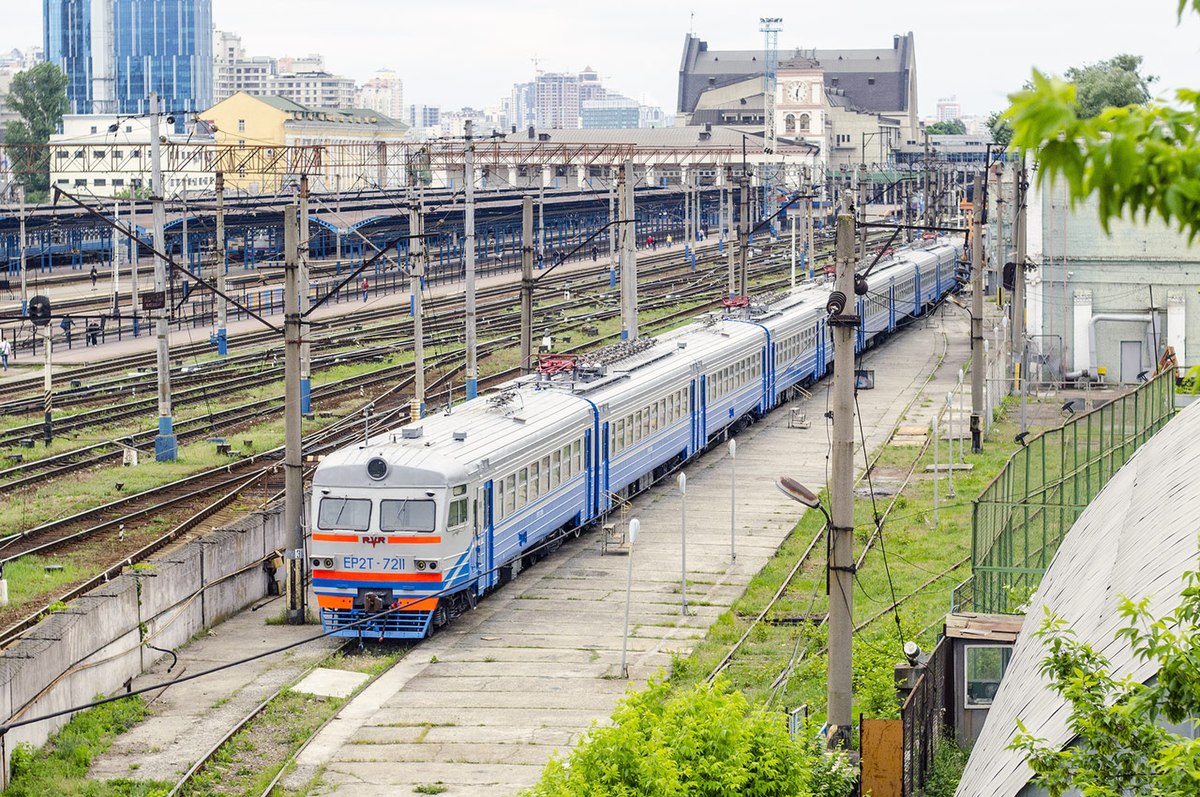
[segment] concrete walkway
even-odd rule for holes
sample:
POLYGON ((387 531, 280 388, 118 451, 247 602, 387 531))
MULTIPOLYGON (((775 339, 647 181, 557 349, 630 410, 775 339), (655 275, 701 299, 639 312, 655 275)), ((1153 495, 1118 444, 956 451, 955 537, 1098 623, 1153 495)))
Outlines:
MULTIPOLYGON (((715 619, 740 596, 751 577, 768 561, 798 519, 799 510, 773 487, 776 476, 786 473, 815 488, 824 483, 828 445, 823 415, 828 385, 824 384, 807 407, 811 429, 789 429, 786 408, 738 437, 735 533, 736 561, 730 559, 730 464, 727 449, 721 445, 688 467, 687 545, 690 615, 681 615, 680 499, 673 482, 652 489, 633 502, 643 530, 633 553, 634 574, 628 681, 620 676, 627 558, 602 554, 598 532, 568 544, 420 647, 347 706, 302 756, 287 785, 297 789, 323 768, 318 794, 358 797, 383 793, 406 794, 422 784, 443 783, 446 795, 506 796, 535 782, 549 757, 566 751, 594 721, 604 723, 627 687, 638 688, 657 672, 668 670, 672 655, 686 655, 715 619)), ((863 366, 876 369, 876 389, 858 395, 869 449, 885 443, 908 403, 923 387, 928 395, 944 397, 969 351, 966 323, 947 317, 949 341, 946 363, 925 386, 946 344, 940 324, 916 326, 867 356, 863 366)))

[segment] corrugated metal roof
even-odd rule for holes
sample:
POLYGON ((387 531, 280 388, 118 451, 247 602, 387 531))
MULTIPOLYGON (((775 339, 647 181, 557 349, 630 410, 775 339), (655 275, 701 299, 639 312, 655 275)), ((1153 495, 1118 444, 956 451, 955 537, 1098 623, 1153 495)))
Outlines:
POLYGON ((1033 734, 1065 748, 1074 738, 1068 724, 1069 710, 1064 700, 1050 690, 1039 669, 1047 651, 1041 641, 1032 637, 1047 610, 1066 621, 1080 639, 1108 658, 1114 677, 1146 682, 1157 674, 1157 663, 1135 659, 1126 640, 1114 636, 1125 623, 1118 610, 1122 596, 1137 601, 1147 597, 1153 616, 1164 615, 1179 605, 1183 574, 1197 567, 1198 551, 1195 507, 1200 504, 1200 446, 1200 405, 1193 405, 1181 412, 1137 452, 1084 511, 1065 538, 1041 583, 980 737, 976 743, 956 793, 957 797, 1010 797, 1019 793, 1033 775, 1020 752, 1009 750, 1019 718, 1033 734))

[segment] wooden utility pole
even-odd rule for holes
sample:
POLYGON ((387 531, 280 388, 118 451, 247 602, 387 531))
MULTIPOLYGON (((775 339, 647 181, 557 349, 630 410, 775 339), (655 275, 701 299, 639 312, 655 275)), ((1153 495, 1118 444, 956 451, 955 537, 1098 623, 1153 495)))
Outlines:
POLYGON ((852 685, 852 617, 854 560, 852 548, 853 535, 854 427, 854 341, 859 318, 852 313, 855 306, 854 250, 855 241, 853 216, 844 212, 837 218, 835 291, 829 302, 833 306, 837 295, 841 295, 841 307, 834 306, 829 321, 834 337, 834 379, 832 389, 832 407, 833 411, 831 480, 830 489, 832 525, 830 529, 829 584, 829 613, 827 699, 828 740, 831 747, 850 747, 852 685))
POLYGON ((298 209, 296 205, 287 205, 283 215, 285 259, 284 292, 285 374, 285 455, 284 459, 285 493, 284 523, 289 546, 286 553, 287 571, 286 589, 288 601, 287 624, 300 625, 306 622, 305 547, 302 506, 304 498, 302 475, 302 447, 300 377, 301 319, 299 296, 298 209))
POLYGON ((972 300, 971 323, 972 357, 972 412, 970 422, 972 453, 979 453, 982 449, 982 438, 984 427, 984 403, 985 377, 987 366, 983 334, 983 283, 982 240, 983 226, 982 177, 977 173, 974 178, 971 235, 971 266, 972 300))
POLYGON ((524 372, 531 370, 532 351, 532 324, 534 280, 533 275, 533 198, 527 194, 522 201, 522 250, 521 267, 522 271, 520 301, 520 369, 524 372))

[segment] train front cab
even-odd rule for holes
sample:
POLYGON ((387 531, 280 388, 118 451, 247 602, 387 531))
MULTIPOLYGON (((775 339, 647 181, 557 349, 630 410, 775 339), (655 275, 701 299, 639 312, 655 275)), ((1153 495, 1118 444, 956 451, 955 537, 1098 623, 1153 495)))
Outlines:
POLYGON ((464 478, 453 484, 431 484, 426 478, 422 487, 389 486, 386 491, 367 487, 347 488, 323 487, 319 481, 314 484, 310 552, 312 582, 324 630, 335 636, 377 639, 419 639, 474 602, 477 592, 472 578, 474 527, 478 506, 469 499, 473 492, 464 478))

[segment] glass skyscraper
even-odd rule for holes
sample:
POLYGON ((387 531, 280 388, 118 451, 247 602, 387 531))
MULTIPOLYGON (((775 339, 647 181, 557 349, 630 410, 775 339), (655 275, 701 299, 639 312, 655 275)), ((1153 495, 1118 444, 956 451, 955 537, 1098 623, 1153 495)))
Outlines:
POLYGON ((210 108, 213 98, 213 32, 211 0, 44 0, 46 59, 59 65, 69 77, 68 96, 74 113, 106 113, 141 114, 149 111, 148 95, 152 90, 160 94, 162 110, 177 113, 177 126, 182 127, 187 115, 210 108))

